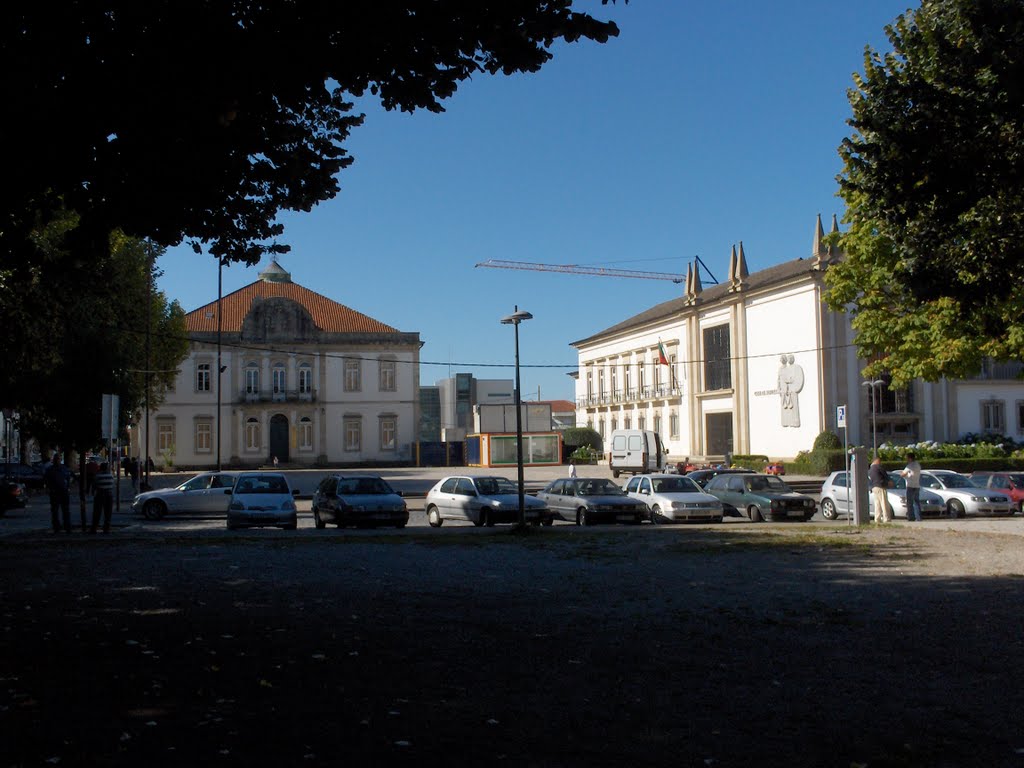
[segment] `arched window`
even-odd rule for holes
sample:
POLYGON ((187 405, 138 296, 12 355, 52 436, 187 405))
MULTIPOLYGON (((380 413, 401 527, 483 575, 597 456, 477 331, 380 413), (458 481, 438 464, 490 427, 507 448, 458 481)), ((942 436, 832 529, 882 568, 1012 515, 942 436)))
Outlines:
POLYGON ((246 450, 251 451, 259 451, 261 444, 261 433, 259 420, 255 417, 251 417, 246 420, 245 431, 245 440, 246 450))
POLYGON ((272 369, 272 389, 275 400, 283 400, 285 396, 287 387, 287 378, 285 365, 282 363, 275 363, 272 369))
POLYGON ((258 394, 260 389, 259 374, 259 368, 256 362, 247 364, 245 371, 245 390, 246 394, 253 395, 258 394))
POLYGON ((299 446, 301 450, 312 450, 313 446, 313 427, 312 420, 308 417, 302 417, 299 422, 299 446))
POLYGON ((310 394, 312 391, 312 368, 307 362, 300 365, 298 372, 298 388, 300 394, 310 394))

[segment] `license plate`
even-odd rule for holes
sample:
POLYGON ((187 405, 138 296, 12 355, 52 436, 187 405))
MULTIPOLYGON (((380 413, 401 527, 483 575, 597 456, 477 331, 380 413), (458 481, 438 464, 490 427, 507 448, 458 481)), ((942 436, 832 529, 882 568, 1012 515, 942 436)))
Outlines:
POLYGON ((787 516, 796 517, 803 517, 806 513, 802 511, 789 511, 787 516))
POLYGON ((631 514, 621 514, 617 516, 617 520, 632 520, 636 519, 636 516, 631 514))
POLYGON ((377 520, 390 520, 393 516, 389 513, 375 513, 372 515, 372 519, 377 520))

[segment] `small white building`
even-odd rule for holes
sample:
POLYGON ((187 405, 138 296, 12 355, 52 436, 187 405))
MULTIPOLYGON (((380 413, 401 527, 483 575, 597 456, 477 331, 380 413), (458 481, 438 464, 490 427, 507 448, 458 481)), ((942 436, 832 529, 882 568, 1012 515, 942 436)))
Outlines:
POLYGON ((161 407, 150 412, 146 440, 153 463, 195 468, 259 466, 277 458, 281 465, 318 465, 411 462, 419 427, 419 333, 402 332, 291 281, 291 276, 274 261, 253 283, 193 311, 185 319, 192 347, 161 407))
POLYGON ((688 270, 686 293, 571 344, 578 351, 579 369, 576 381, 577 424, 593 426, 606 440, 613 430, 623 428, 653 429, 661 435, 673 458, 720 458, 727 454, 759 454, 786 459, 811 448, 815 437, 823 430, 837 431, 837 406, 846 406, 849 443, 871 445, 873 439, 906 444, 923 440, 954 441, 967 433, 997 433, 1024 438, 1024 386, 1016 376, 1021 364, 990 366, 976 379, 928 383, 919 381, 904 389, 865 386, 848 314, 829 311, 822 299, 824 273, 837 255, 823 244, 824 231, 818 217, 810 257, 791 261, 749 274, 742 243, 731 251, 727 281, 704 290, 696 263, 688 270))

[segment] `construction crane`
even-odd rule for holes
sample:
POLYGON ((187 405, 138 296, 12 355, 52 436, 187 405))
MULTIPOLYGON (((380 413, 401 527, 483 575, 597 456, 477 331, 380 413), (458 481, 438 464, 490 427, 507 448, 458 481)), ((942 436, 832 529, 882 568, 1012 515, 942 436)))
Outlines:
MULTIPOLYGON (((563 265, 491 259, 474 265, 478 267, 556 272, 560 273, 610 277, 645 279, 667 280, 680 284, 686 282, 686 276, 670 273, 654 272, 596 267, 588 267, 569 264, 563 265)), ((707 272, 712 281, 717 284, 717 281, 700 258, 696 260, 707 272)))

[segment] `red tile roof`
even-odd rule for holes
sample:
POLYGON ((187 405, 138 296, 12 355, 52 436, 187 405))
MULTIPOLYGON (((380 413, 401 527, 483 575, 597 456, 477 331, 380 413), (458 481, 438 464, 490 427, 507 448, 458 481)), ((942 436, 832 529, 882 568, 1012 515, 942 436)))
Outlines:
MULTIPOLYGON (((222 333, 241 333, 243 322, 255 298, 283 297, 297 302, 308 311, 317 327, 325 332, 338 333, 398 333, 396 329, 295 283, 259 280, 221 298, 221 305, 223 316, 222 333)), ((217 300, 189 312, 185 317, 188 332, 217 332, 217 300)))

